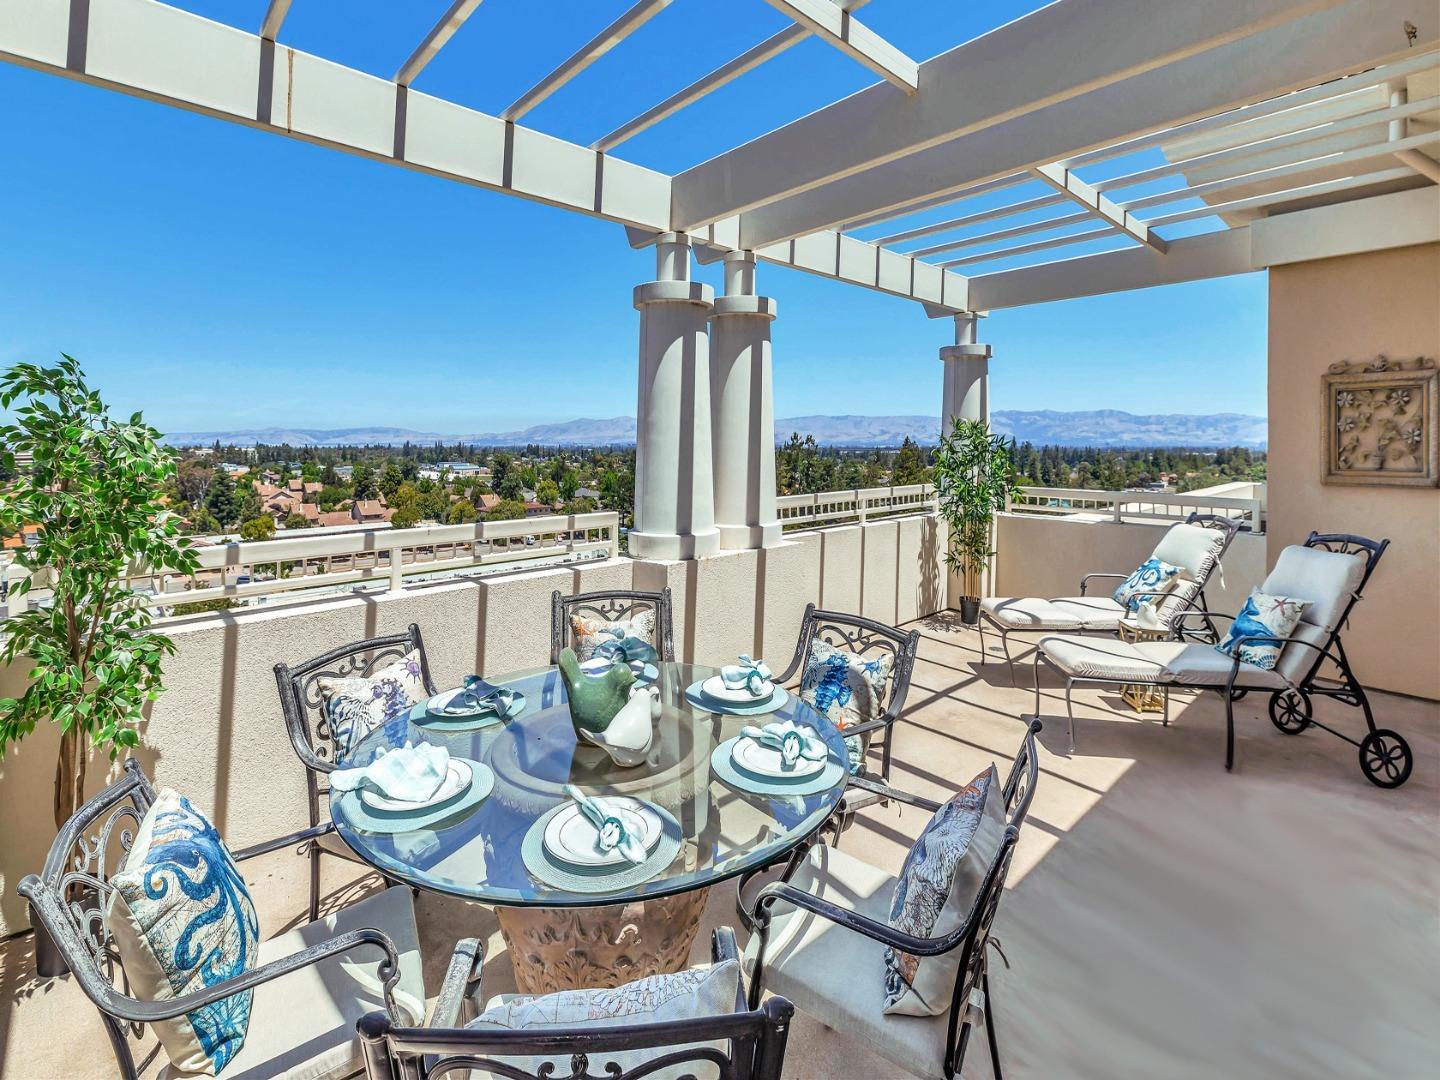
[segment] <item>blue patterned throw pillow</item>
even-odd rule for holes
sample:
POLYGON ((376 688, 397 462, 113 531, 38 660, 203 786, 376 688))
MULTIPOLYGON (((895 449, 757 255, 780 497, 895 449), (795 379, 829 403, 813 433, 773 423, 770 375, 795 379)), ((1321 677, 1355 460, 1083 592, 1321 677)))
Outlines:
POLYGON ((1142 602, 1169 590, 1177 583, 1180 568, 1152 556, 1133 571, 1115 591, 1112 599, 1128 612, 1136 612, 1142 602))
POLYGON ((1220 652, 1233 656, 1237 655, 1242 662, 1264 670, 1274 669, 1283 646, 1298 624, 1307 602, 1289 597, 1268 595, 1255 590, 1250 595, 1225 636, 1215 647, 1220 652), (1279 642, 1260 642, 1243 640, 1257 635, 1276 638, 1279 642))
MULTIPOLYGON (((894 889, 889 922, 894 929, 919 937, 940 937, 957 929, 966 918, 1004 838, 1005 824, 1004 799, 996 770, 993 764, 938 809, 908 854, 894 889)), ((889 948, 885 952, 885 1013, 920 1016, 943 1014, 950 1006, 960 961, 959 948, 937 956, 921 957, 889 948)))
MULTIPOLYGON (((240 975, 257 965, 259 926, 254 905, 238 867, 211 822, 182 795, 163 788, 141 823, 135 840, 120 869, 109 880, 113 888, 104 917, 134 995, 148 1001, 170 1000, 240 975)), ((154 1023, 156 1036, 177 1070, 218 1075, 244 1045, 254 991, 246 990, 171 1020, 154 1023)))
POLYGON ((336 750, 336 761, 343 761, 351 755, 359 742, 375 728, 409 711, 415 704, 428 699, 418 650, 410 650, 398 660, 367 677, 317 679, 317 685, 336 750))
MULTIPOLYGON (((886 688, 893 665, 894 655, 886 651, 868 659, 816 639, 812 643, 800 684, 799 695, 802 701, 830 719, 841 730, 877 719, 883 714, 886 688)), ((851 773, 859 772, 865 747, 861 735, 846 738, 851 773)))

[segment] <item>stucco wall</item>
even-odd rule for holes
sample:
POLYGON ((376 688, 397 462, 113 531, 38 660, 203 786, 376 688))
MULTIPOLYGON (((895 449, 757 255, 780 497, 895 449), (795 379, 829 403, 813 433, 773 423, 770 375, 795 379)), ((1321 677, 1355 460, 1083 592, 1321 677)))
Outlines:
MULTIPOLYGON (((204 615, 170 625, 179 652, 165 666, 165 689, 145 728, 141 760, 155 781, 182 789, 208 809, 228 842, 241 847, 305 826, 304 775, 286 736, 271 668, 277 661, 306 659, 336 645, 420 624, 437 685, 452 686, 473 670, 494 674, 542 665, 549 661, 550 593, 606 588, 673 588, 677 648, 683 658, 717 663, 743 652, 767 657, 779 670, 790 661, 806 602, 871 612, 888 621, 904 621, 937 611, 938 552, 933 516, 793 535, 769 551, 727 552, 695 562, 659 563, 619 559, 573 567, 523 571, 411 588, 399 592, 204 615)), ((54 756, 58 740, 47 725, 9 752, 0 766, 0 936, 29 924, 14 883, 42 864, 51 839, 54 756)), ((23 693, 25 668, 0 669, 0 693, 23 693)), ((110 763, 98 758, 90 772, 91 791, 103 786, 110 763)))
POLYGON ((1345 645, 1359 677, 1367 685, 1433 699, 1440 698, 1440 488, 1322 485, 1322 374, 1337 360, 1371 360, 1381 353, 1393 359, 1440 356, 1440 244, 1430 244, 1278 267, 1270 270, 1269 359, 1269 557, 1272 562, 1284 545, 1302 542, 1309 531, 1353 533, 1392 541, 1345 635, 1345 645))
MULTIPOLYGON (((1040 515, 1002 514, 997 517, 998 535, 994 596, 1078 596, 1080 579, 1088 572, 1128 573, 1148 557, 1169 525, 1078 521, 1040 515)), ((1241 532, 1234 538, 1218 570, 1206 585, 1206 599, 1213 611, 1236 612, 1252 588, 1265 577, 1266 537, 1241 532)), ((1092 592, 1110 593, 1116 582, 1098 582, 1092 592)))

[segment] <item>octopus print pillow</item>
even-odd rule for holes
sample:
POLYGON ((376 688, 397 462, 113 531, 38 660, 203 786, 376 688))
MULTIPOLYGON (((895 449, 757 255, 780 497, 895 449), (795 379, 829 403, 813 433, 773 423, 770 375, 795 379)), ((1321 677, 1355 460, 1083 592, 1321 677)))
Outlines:
POLYGON ((367 677, 317 679, 317 685, 336 750, 336 761, 343 761, 351 755, 359 741, 377 727, 409 711, 415 704, 428 699, 418 651, 410 650, 398 660, 367 677))
MULTIPOLYGON (((812 642, 800 687, 800 699, 823 714, 841 729, 878 719, 883 714, 886 688, 893 667, 894 655, 886 652, 867 659, 817 639, 812 642)), ((850 773, 859 773, 868 739, 861 735, 846 738, 850 773)))
MULTIPOLYGON (((259 926, 253 902, 235 861, 207 817, 175 791, 163 788, 146 814, 120 869, 113 875, 104 918, 134 995, 145 1001, 167 1001, 243 974, 257 965, 259 926)), ((246 990, 153 1026, 159 1042, 178 1071, 219 1075, 245 1042, 254 991, 246 990)))
MULTIPOLYGON (((1003 795, 996 770, 993 764, 938 809, 910 851, 895 886, 889 921, 894 929, 919 937, 941 937, 957 929, 966 918, 1003 841, 1006 826, 1003 795)), ((950 1006, 960 961, 960 949, 936 956, 920 957, 888 947, 885 952, 885 1013, 917 1016, 942 1015, 950 1006)))

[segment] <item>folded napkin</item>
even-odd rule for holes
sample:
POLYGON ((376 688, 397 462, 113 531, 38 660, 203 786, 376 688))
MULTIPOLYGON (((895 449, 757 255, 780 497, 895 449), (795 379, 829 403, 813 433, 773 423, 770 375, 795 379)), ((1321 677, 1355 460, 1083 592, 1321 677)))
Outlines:
POLYGON ((737 664, 723 666, 720 673, 723 684, 728 689, 745 689, 751 694, 758 697, 764 692, 763 687, 772 677, 772 672, 763 661, 753 660, 750 656, 742 654, 737 664))
POLYGON ((607 659, 614 663, 639 664, 658 662, 658 653, 650 643, 634 636, 616 636, 599 644, 593 651, 593 656, 607 659))
POLYGON ((433 797, 448 776, 450 755, 446 748, 425 743, 415 746, 407 742, 404 747, 384 752, 365 767, 336 770, 329 775, 331 789, 338 791, 352 791, 367 786, 388 798, 400 801, 420 803, 433 797))
POLYGON ((600 851, 618 850, 629 861, 636 864, 643 863, 648 856, 641 838, 629 835, 622 820, 613 814, 596 798, 588 797, 572 784, 566 784, 565 789, 597 831, 597 845, 600 851))
POLYGON ((785 767, 792 767, 801 758, 814 761, 824 761, 828 755, 828 750, 824 743, 811 728, 797 726, 791 721, 786 721, 768 724, 763 728, 748 726, 741 729, 741 737, 747 738, 780 752, 785 767))
POLYGON ((508 716, 516 698, 516 692, 509 688, 492 684, 479 675, 470 675, 465 678, 461 689, 441 711, 454 715, 467 715, 478 710, 493 710, 502 718, 508 716))

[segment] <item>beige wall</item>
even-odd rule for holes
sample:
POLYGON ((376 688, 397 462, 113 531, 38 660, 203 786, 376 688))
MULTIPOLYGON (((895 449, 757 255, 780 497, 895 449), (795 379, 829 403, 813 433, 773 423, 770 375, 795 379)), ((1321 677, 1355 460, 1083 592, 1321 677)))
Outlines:
MULTIPOLYGON (((997 559, 994 596, 1078 596, 1080 579, 1088 572, 1129 573, 1148 557, 1169 526, 1162 524, 1087 522, 1040 515, 1004 514, 997 517, 997 559)), ((1212 610, 1236 612, 1249 592, 1265 575, 1266 537, 1242 532, 1235 537, 1222 561, 1221 570, 1212 576, 1206 588, 1206 600, 1212 610)), ((1110 593, 1116 582, 1098 582, 1090 592, 1110 593)))
POLYGON ((1269 556, 1271 563, 1284 545, 1302 542, 1310 530, 1353 533, 1392 541, 1343 640, 1364 685, 1440 699, 1440 489, 1322 485, 1321 376, 1338 360, 1367 360, 1383 354, 1393 359, 1440 356, 1440 243, 1277 267, 1270 271, 1269 364, 1269 556))
MULTIPOLYGON (((574 567, 521 571, 384 593, 206 615, 170 624, 179 652, 165 664, 165 689, 145 728, 141 760, 156 782, 182 789, 212 811, 218 828, 232 845, 243 846, 304 827, 306 820, 304 775, 285 734, 272 669, 277 660, 302 660, 340 644, 420 624, 436 683, 450 687, 473 670, 496 674, 548 663, 551 592, 670 585, 674 592, 676 645, 682 658, 719 663, 742 652, 765 656, 779 672, 791 658, 806 602, 869 613, 895 623, 937 611, 938 552, 933 515, 794 535, 768 551, 731 552, 684 563, 652 563, 620 559, 574 567)), ((0 765, 0 936, 29 925, 14 883, 41 866, 53 834, 52 799, 56 738, 48 724, 9 752, 0 765)), ((25 668, 0 669, 0 694, 24 692, 25 668)), ((109 762, 99 759, 90 772, 92 792, 104 785, 109 762)))

